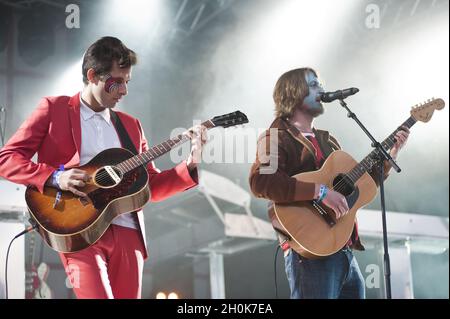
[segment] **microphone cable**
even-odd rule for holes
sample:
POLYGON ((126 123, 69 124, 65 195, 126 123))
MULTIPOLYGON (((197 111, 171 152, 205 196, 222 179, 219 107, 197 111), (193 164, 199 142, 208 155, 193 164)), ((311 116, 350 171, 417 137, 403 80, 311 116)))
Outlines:
POLYGON ((9 254, 11 246, 14 241, 14 240, 27 233, 37 228, 37 225, 33 225, 26 228, 26 229, 15 236, 10 242, 8 246, 6 257, 5 266, 5 299, 8 299, 8 266, 9 254))

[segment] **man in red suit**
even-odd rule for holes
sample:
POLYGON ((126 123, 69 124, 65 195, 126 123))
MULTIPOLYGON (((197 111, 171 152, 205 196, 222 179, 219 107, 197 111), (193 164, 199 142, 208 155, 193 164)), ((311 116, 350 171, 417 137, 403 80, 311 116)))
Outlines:
MULTIPOLYGON (((132 67, 137 61, 135 53, 124 45, 118 38, 104 37, 92 44, 84 55, 82 71, 84 86, 83 91, 72 97, 62 96, 43 98, 37 108, 0 151, 0 175, 13 182, 28 185, 34 185, 42 193, 45 185, 69 191, 79 196, 87 196, 77 188, 84 186, 89 177, 84 171, 72 167, 84 165, 102 150, 113 147, 124 147, 121 137, 111 119, 111 111, 127 92, 127 87, 130 80, 132 67), (37 164, 30 160, 36 152, 38 155, 37 164), (65 170, 57 169, 64 164, 65 170)), ((147 257, 143 213, 141 211, 119 215, 99 240, 90 247, 75 253, 59 253, 63 264, 78 298, 140 298, 143 267, 143 262, 147 257)), ((148 166, 151 201, 158 201, 197 185, 198 181, 196 164, 200 161, 202 146, 206 142, 204 129, 196 125, 191 142, 192 146, 189 158, 171 169, 162 172, 156 169, 152 161, 148 166)), ((116 112, 135 148, 140 154, 149 148, 139 121, 126 113, 116 112)))

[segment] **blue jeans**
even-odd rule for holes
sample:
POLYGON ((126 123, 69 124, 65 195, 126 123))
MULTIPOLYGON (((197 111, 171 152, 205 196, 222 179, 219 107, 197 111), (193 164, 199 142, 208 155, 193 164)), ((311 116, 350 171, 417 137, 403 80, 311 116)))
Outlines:
POLYGON ((349 248, 345 248, 332 255, 319 259, 306 259, 291 249, 285 254, 285 268, 291 292, 291 299, 365 299, 365 282, 353 253, 349 248))

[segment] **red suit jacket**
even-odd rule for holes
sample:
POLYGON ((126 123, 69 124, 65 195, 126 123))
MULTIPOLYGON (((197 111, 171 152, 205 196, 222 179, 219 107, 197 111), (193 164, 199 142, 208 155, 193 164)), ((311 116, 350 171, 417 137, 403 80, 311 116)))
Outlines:
MULTIPOLYGON (((16 183, 35 186, 42 192, 46 181, 53 172, 62 164, 67 168, 79 166, 81 145, 80 94, 71 97, 63 96, 43 98, 37 108, 0 151, 0 176, 16 183), (31 159, 36 152, 38 156, 35 164, 31 159)), ((149 175, 149 185, 151 193, 151 201, 161 201, 177 193, 188 189, 198 184, 197 171, 195 170, 191 177, 185 161, 171 169, 160 172, 151 161, 147 167, 149 175)), ((140 122, 126 113, 117 112, 125 128, 139 153, 146 151, 148 147, 140 122)), ((143 215, 141 211, 137 216, 143 241, 145 245, 145 231, 143 215)))

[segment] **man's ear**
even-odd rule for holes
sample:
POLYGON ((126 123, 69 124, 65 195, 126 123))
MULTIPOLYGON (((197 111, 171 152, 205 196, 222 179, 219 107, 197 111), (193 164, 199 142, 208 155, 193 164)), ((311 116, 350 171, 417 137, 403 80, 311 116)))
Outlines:
POLYGON ((87 78, 89 83, 90 82, 96 84, 97 84, 99 80, 94 69, 93 68, 89 68, 91 69, 88 69, 87 74, 87 78))

